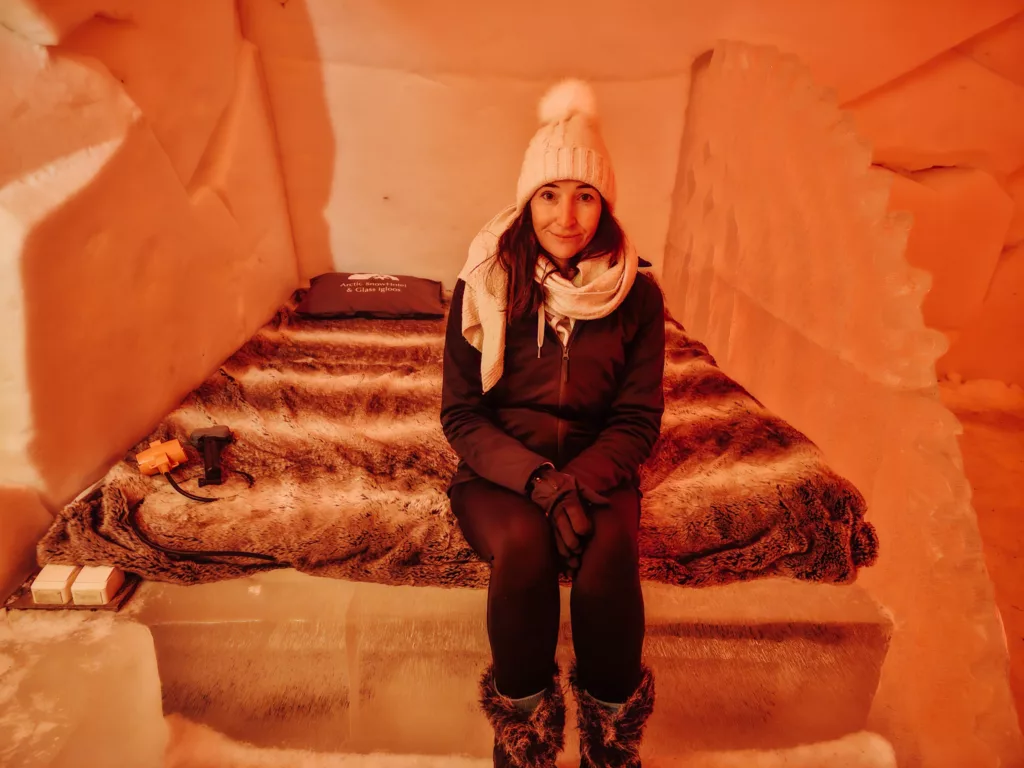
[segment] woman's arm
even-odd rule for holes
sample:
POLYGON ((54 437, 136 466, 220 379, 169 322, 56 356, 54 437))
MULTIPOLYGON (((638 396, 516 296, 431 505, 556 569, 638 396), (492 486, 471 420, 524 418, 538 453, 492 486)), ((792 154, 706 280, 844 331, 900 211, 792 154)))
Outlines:
POLYGON ((492 411, 484 402, 481 380, 481 355, 462 335, 462 307, 465 284, 460 279, 455 286, 448 317, 443 366, 441 421, 444 434, 453 449, 478 476, 518 493, 525 493, 527 483, 535 471, 549 460, 530 450, 495 424, 492 411))
POLYGON ((659 287, 647 277, 639 275, 637 281, 644 280, 644 294, 639 297, 642 315, 640 327, 627 350, 625 376, 611 407, 606 424, 595 442, 564 467, 562 471, 576 477, 579 482, 598 493, 605 493, 636 477, 640 467, 649 457, 659 436, 664 408, 663 378, 665 362, 665 332, 664 301, 659 287))

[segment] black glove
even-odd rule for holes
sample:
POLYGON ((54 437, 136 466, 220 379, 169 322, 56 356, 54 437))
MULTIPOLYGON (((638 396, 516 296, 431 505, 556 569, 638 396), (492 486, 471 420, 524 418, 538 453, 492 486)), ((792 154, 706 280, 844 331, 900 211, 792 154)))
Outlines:
POLYGON ((582 552, 585 538, 590 535, 592 528, 586 505, 604 505, 609 503, 607 499, 579 483, 574 476, 559 472, 552 467, 546 465, 536 473, 529 489, 530 499, 541 508, 549 519, 555 532, 556 546, 573 571, 579 567, 579 556, 582 552))

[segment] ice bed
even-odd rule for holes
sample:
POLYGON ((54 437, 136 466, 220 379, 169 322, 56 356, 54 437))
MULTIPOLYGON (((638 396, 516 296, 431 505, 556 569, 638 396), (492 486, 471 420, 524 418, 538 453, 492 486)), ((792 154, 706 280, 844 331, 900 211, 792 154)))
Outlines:
MULTIPOLYGON (((469 549, 452 514, 444 488, 457 462, 438 423, 444 320, 319 319, 296 314, 297 296, 95 485, 60 512, 38 548, 40 562, 113 564, 147 579, 183 584, 210 582, 278 566, 317 575, 390 585, 485 587, 487 566, 469 549), (162 475, 142 476, 134 456, 152 441, 177 438, 193 456, 175 475, 186 492, 224 498, 208 505, 177 493, 162 475), (194 429, 227 424, 235 439, 223 454, 229 481, 222 486, 197 487, 203 464, 187 440, 194 429), (167 551, 250 551, 274 560, 222 555, 197 561, 167 551)), ((643 472, 645 500, 640 540, 642 577, 649 582, 698 587, 779 575, 819 583, 848 583, 877 557, 878 543, 859 490, 832 470, 810 439, 773 414, 718 368, 708 350, 667 317, 666 410, 661 438, 643 472)))

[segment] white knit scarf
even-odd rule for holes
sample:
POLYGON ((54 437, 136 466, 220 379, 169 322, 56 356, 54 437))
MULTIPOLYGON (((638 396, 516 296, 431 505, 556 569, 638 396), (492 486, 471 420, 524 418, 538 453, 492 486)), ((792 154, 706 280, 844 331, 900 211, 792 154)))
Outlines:
MULTIPOLYGON (((473 241, 466 264, 459 276, 466 284, 462 312, 462 332, 467 341, 481 353, 481 377, 483 393, 489 391, 500 379, 503 373, 506 320, 507 275, 499 268, 492 268, 500 236, 519 213, 515 206, 509 206, 489 222, 473 241)), ((538 320, 538 347, 542 342, 545 307, 554 314, 576 320, 592 320, 607 316, 623 302, 635 281, 639 262, 638 255, 628 242, 624 252, 615 265, 603 271, 596 270, 593 279, 578 286, 557 272, 550 274, 550 264, 544 259, 538 259, 535 279, 542 285, 546 306, 540 308, 538 320)))

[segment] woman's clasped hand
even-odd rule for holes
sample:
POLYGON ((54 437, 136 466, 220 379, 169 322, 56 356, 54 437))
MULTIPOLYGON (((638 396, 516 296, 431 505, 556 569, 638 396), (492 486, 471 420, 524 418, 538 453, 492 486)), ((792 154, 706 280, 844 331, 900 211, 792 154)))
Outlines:
POLYGON ((554 531, 557 548, 571 574, 578 571, 581 557, 592 528, 588 507, 607 505, 608 500, 581 483, 571 475, 560 472, 549 465, 538 471, 530 493, 530 499, 543 510, 548 518, 554 531))

